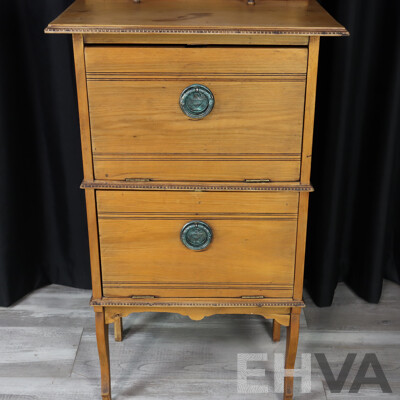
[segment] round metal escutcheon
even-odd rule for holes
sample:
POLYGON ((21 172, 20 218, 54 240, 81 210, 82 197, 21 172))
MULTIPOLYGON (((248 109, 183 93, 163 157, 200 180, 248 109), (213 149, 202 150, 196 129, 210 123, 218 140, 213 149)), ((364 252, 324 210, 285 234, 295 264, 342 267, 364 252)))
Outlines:
POLYGON ((180 237, 182 242, 188 249, 195 250, 203 250, 209 246, 212 240, 213 235, 211 227, 207 223, 200 221, 191 221, 184 225, 181 231, 180 237))
POLYGON ((195 119, 199 119, 203 118, 209 114, 212 110, 215 102, 214 97, 210 89, 203 85, 198 84, 194 84, 184 89, 180 97, 180 106, 184 114, 191 118, 195 119))

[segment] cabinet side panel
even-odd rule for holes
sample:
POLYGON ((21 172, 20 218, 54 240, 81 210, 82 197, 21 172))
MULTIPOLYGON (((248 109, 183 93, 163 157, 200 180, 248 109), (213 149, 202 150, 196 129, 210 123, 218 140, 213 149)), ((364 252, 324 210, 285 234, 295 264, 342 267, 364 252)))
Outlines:
MULTIPOLYGON (((311 36, 309 45, 306 93, 305 106, 303 136, 302 150, 301 173, 300 182, 303 184, 310 184, 310 179, 312 155, 313 134, 314 128, 315 106, 317 81, 318 63, 320 38, 311 36)), ((294 300, 298 299, 302 299, 304 276, 304 269, 306 242, 308 213, 309 193, 301 193, 299 197, 299 212, 296 247, 294 286, 294 300)))
POLYGON ((81 137, 82 155, 84 175, 85 180, 93 180, 93 169, 92 154, 89 113, 86 79, 86 74, 85 59, 83 39, 82 35, 78 34, 73 34, 73 43, 75 66, 77 91, 80 127, 81 137))
POLYGON ((295 260, 294 283, 294 289, 293 300, 302 300, 303 288, 304 277, 304 273, 305 251, 306 247, 307 225, 308 215, 309 193, 305 192, 306 193, 300 193, 299 198, 299 211, 297 231, 296 248, 295 260))
POLYGON ((91 189, 85 189, 87 217, 89 240, 90 262, 91 266, 92 288, 94 298, 102 298, 101 268, 100 263, 99 238, 98 228, 97 213, 96 199, 95 194, 95 190, 91 189))
POLYGON ((319 51, 320 37, 310 37, 308 61, 306 93, 305 106, 302 153, 301 174, 301 183, 310 184, 310 176, 312 156, 313 133, 314 127, 315 105, 317 81, 319 51))
MULTIPOLYGON (((85 66, 83 36, 76 33, 73 37, 73 43, 75 64, 78 104, 80 125, 82 154, 84 176, 85 180, 93 180, 93 167, 89 116, 85 66)), ((88 230, 92 283, 93 296, 97 299, 102 297, 101 275, 97 218, 95 193, 93 189, 85 189, 88 230)))

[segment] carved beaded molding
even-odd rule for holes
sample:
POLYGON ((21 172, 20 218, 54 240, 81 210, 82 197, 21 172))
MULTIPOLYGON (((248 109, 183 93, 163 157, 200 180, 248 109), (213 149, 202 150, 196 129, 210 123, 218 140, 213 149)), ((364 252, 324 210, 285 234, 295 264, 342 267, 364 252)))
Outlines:
POLYGON ((146 185, 122 183, 109 183, 87 182, 82 182, 81 187, 83 189, 87 188, 94 189, 117 189, 146 190, 144 189, 153 190, 187 190, 194 191, 198 190, 203 191, 233 191, 231 190, 240 191, 284 191, 307 192, 311 192, 315 189, 310 185, 294 186, 226 186, 222 186, 181 185, 173 185, 163 184, 158 185, 156 184, 146 185))
POLYGON ((310 36, 314 35, 319 36, 325 36, 329 35, 334 36, 346 36, 348 35, 347 31, 321 31, 317 30, 313 31, 269 30, 252 30, 246 29, 242 30, 222 29, 173 29, 151 28, 144 28, 140 29, 136 28, 101 28, 87 27, 71 28, 67 27, 59 28, 47 27, 44 33, 79 33, 83 34, 88 33, 146 33, 195 34, 218 34, 241 35, 297 35, 310 36))
POLYGON ((303 307, 305 306, 303 302, 282 302, 278 303, 270 302, 239 303, 197 303, 163 302, 133 302, 98 300, 91 300, 90 305, 93 306, 112 306, 149 307, 198 307, 202 308, 207 307, 303 307))

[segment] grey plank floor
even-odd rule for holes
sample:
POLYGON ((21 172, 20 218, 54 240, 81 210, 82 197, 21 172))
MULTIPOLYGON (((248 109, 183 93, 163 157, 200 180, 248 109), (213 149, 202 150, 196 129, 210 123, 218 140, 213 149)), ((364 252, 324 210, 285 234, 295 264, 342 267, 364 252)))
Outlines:
MULTIPOLYGON (((271 323, 258 316, 213 316, 197 322, 176 314, 144 313, 130 316, 124 319, 124 341, 116 344, 110 337, 113 396, 114 400, 135 399, 139 400, 170 399, 176 400, 191 399, 221 399, 238 400, 281 399, 283 395, 271 393, 237 393, 237 358, 239 353, 267 353, 269 362, 249 362, 249 368, 266 369, 265 376, 247 380, 250 386, 256 384, 273 387, 272 369, 274 356, 285 352, 285 331, 281 343, 273 343, 270 337, 271 323)), ((0 308, 0 400, 45 400, 100 399, 99 372, 93 313, 88 304, 90 296, 89 291, 52 285, 35 292, 10 308, 0 308)), ((305 293, 307 308, 302 316, 297 368, 301 367, 301 354, 311 354, 312 376, 311 393, 300 393, 300 379, 295 379, 296 400, 400 399, 400 286, 385 281, 382 302, 378 305, 370 305, 358 298, 344 285, 338 285, 335 301, 332 307, 319 310, 305 293), (363 385, 359 393, 349 394, 350 387, 366 353, 375 353, 392 389, 392 394, 383 394, 379 385, 363 385), (341 393, 331 393, 314 353, 324 353, 336 378, 348 353, 357 353, 341 393)), ((367 376, 374 376, 370 369, 367 376)))

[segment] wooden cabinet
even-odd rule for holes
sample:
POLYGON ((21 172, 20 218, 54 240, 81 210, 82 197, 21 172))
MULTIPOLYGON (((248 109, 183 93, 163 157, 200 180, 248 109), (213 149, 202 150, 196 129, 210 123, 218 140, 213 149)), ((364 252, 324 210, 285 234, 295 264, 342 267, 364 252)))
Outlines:
MULTIPOLYGON (((244 0, 143 0, 139 3, 128 0, 78 0, 47 28, 47 33, 71 33, 73 37, 81 130, 84 176, 82 187, 86 192, 93 289, 92 305, 96 315, 96 327, 102 379, 101 391, 103 399, 111 399, 107 324, 115 323, 116 340, 122 340, 122 317, 135 312, 177 312, 197 320, 213 314, 258 314, 274 320, 273 340, 279 340, 280 324, 288 327, 286 369, 294 369, 301 311, 305 245, 310 175, 319 36, 344 36, 349 34, 313 0, 257 0, 254 6, 244 0)), ((285 377, 285 399, 293 398, 293 377, 285 377)))

